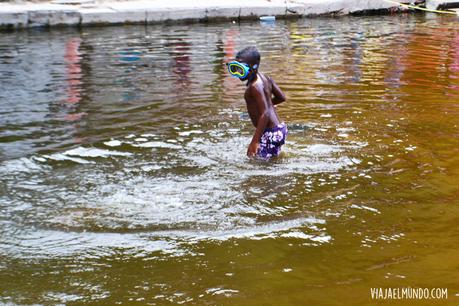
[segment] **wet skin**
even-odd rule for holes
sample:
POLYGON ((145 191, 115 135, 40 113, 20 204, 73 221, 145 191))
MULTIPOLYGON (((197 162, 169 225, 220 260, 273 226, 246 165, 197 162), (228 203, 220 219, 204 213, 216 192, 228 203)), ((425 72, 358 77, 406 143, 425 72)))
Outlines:
MULTIPOLYGON (((275 109, 275 105, 279 104, 285 101, 285 95, 273 80, 269 77, 267 77, 255 69, 251 69, 247 77, 240 81, 248 81, 246 90, 244 96, 246 102, 248 113, 252 122, 256 129, 247 151, 247 156, 251 157, 256 154, 259 146, 259 142, 265 128, 271 128, 277 126, 280 122, 280 120, 275 109)), ((247 63, 251 68, 256 63, 249 58, 236 58, 237 61, 247 63)))

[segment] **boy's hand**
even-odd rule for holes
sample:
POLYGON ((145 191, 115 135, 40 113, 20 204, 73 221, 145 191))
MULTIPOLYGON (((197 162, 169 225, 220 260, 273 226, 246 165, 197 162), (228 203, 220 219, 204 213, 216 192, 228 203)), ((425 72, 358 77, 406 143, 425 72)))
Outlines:
POLYGON ((247 155, 248 157, 252 157, 256 155, 257 152, 259 147, 259 143, 257 142, 251 142, 249 146, 247 151, 247 155))

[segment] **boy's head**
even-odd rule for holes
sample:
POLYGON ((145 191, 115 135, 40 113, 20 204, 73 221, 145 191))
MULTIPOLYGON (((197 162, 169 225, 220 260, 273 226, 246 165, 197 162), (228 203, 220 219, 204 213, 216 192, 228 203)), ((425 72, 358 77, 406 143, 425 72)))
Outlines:
POLYGON ((246 79, 255 72, 256 73, 260 63, 260 54, 256 47, 252 46, 249 46, 239 51, 236 56, 236 61, 244 63, 249 65, 251 71, 247 77, 242 80, 246 79))

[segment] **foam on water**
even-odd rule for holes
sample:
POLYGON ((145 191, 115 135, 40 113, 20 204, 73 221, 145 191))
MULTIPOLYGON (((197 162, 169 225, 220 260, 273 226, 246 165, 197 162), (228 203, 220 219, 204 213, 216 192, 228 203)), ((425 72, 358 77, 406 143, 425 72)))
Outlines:
POLYGON ((207 231, 168 231, 161 233, 166 235, 169 237, 175 237, 186 238, 192 241, 201 240, 218 240, 222 241, 230 239, 248 239, 259 240, 280 237, 284 237, 302 239, 309 239, 313 240, 314 237, 330 237, 321 232, 316 233, 315 235, 299 232, 299 229, 312 231, 312 229, 317 230, 316 225, 325 225, 325 220, 312 217, 307 218, 301 218, 290 220, 275 222, 270 222, 265 224, 224 229, 225 230, 207 231))
POLYGON ((144 235, 136 234, 105 233, 83 232, 68 232, 30 228, 26 230, 22 229, 20 233, 13 231, 9 233, 9 237, 0 243, 1 249, 0 254, 5 256, 20 257, 25 257, 32 256, 46 258, 52 256, 65 257, 78 255, 83 257, 88 256, 102 256, 109 255, 113 249, 123 249, 134 254, 147 254, 155 252, 176 252, 178 248, 177 244, 171 241, 159 240, 153 240, 144 235))
POLYGON ((88 157, 92 158, 99 157, 105 158, 111 156, 130 156, 133 154, 129 152, 109 151, 111 150, 109 150, 94 148, 77 147, 77 148, 66 151, 63 154, 65 155, 83 157, 88 157))
POLYGON ((43 155, 44 158, 47 158, 52 160, 61 161, 71 161, 76 163, 85 164, 92 164, 96 163, 93 161, 89 161, 82 158, 75 157, 69 156, 65 154, 61 153, 54 153, 56 154, 48 155, 43 155))
POLYGON ((111 147, 119 146, 123 143, 121 141, 117 140, 109 140, 111 141, 104 142, 104 144, 111 147))
POLYGON ((27 173, 35 173, 40 172, 45 170, 46 166, 40 164, 30 158, 22 157, 22 158, 5 161, 0 164, 0 174, 9 175, 22 172, 27 173))
POLYGON ((113 249, 123 249, 125 252, 148 257, 151 253, 173 254, 178 255, 193 252, 187 249, 187 245, 196 243, 203 240, 212 241, 224 241, 232 239, 244 239, 257 240, 283 238, 306 240, 321 243, 328 243, 332 239, 324 230, 317 227, 325 225, 325 220, 309 217, 257 225, 240 227, 222 230, 199 230, 149 231, 128 233, 98 232, 77 232, 31 228, 23 228, 19 231, 15 231, 12 223, 3 223, 4 233, 8 232, 8 238, 0 242, 1 249, 0 254, 13 257, 27 257, 31 255, 38 257, 59 256, 65 257, 78 255, 84 257, 105 256, 111 253, 113 249))
POLYGON ((180 146, 169 143, 158 141, 152 141, 150 142, 146 142, 138 144, 134 144, 132 145, 136 147, 147 148, 162 148, 175 149, 179 149, 182 147, 180 146))
MULTIPOLYGON (((202 129, 177 132, 182 138, 180 145, 176 139, 150 134, 143 134, 143 139, 136 139, 130 145, 145 151, 135 152, 116 151, 83 146, 61 152, 34 156, 1 163, 0 170, 3 175, 16 171, 35 171, 39 177, 46 177, 48 186, 34 189, 35 204, 21 207, 19 199, 15 208, 17 212, 33 209, 35 222, 50 230, 41 230, 14 238, 22 241, 16 250, 19 254, 39 243, 41 247, 39 252, 61 256, 95 248, 105 249, 114 247, 141 248, 147 238, 145 250, 171 249, 172 254, 176 252, 175 246, 164 242, 187 243, 209 240, 248 239, 256 240, 280 238, 306 240, 314 245, 330 242, 333 238, 324 231, 317 228, 324 220, 307 217, 309 213, 305 211, 298 213, 298 208, 284 207, 279 200, 295 184, 288 177, 300 175, 335 172, 354 167, 361 161, 346 156, 366 145, 361 143, 343 145, 322 143, 304 145, 293 136, 285 147, 282 157, 272 162, 250 160, 245 157, 245 149, 251 138, 239 129, 212 129, 203 134, 202 129), (71 161, 76 163, 72 176, 75 185, 64 184, 59 178, 66 165, 47 164, 51 161, 71 161), (103 169, 109 159, 121 161, 125 167, 120 171, 106 173, 103 169), (251 179, 258 182, 256 188, 243 188, 251 179), (163 150, 161 155, 151 155, 151 148, 163 150), (189 170, 184 171, 184 164, 189 170), (55 246, 62 245, 62 250, 55 246), (53 206, 51 211, 46 207, 53 206)), ((113 139, 102 142, 108 146, 119 146, 123 142, 113 139)), ((9 186, 18 185, 14 178, 10 178, 9 186)), ((13 213, 14 209, 7 205, 7 213, 13 213)), ((126 135, 125 139, 135 138, 135 135, 126 135)))
POLYGON ((366 210, 379 214, 381 213, 378 209, 370 207, 363 205, 358 205, 352 204, 350 207, 355 209, 366 210))
MULTIPOLYGON (((95 161, 84 159, 84 157, 89 158, 104 158, 116 156, 132 156, 132 153, 126 152, 113 151, 95 148, 78 147, 73 149, 66 151, 62 153, 55 153, 48 155, 34 156, 33 159, 43 162, 47 159, 58 161, 71 161, 76 163, 85 164, 95 164, 95 161)), ((118 146, 122 143, 116 140, 112 140, 103 144, 111 146, 118 146)))
POLYGON ((235 294, 239 293, 239 290, 230 289, 226 289, 218 287, 214 288, 210 288, 206 290, 206 293, 213 295, 223 295, 227 297, 229 297, 235 294))

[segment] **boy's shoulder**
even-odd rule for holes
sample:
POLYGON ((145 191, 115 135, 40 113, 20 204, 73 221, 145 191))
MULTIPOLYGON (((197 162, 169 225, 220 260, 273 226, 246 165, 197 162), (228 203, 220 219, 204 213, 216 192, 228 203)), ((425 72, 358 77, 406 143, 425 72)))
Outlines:
POLYGON ((260 80, 257 80, 248 84, 245 91, 246 95, 252 95, 255 93, 263 90, 262 84, 260 84, 260 80))
POLYGON ((271 78, 261 73, 258 73, 258 77, 257 77, 256 81, 252 82, 249 84, 248 83, 247 89, 249 89, 262 90, 267 84, 268 86, 271 81, 271 78), (265 83, 267 82, 268 84, 265 83))
POLYGON ((263 74, 259 73, 258 79, 254 81, 249 83, 246 88, 245 92, 245 96, 248 98, 252 97, 257 96, 264 93, 265 91, 265 87, 271 88, 270 87, 270 83, 271 81, 269 77, 268 77, 263 74))

